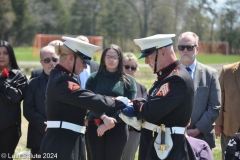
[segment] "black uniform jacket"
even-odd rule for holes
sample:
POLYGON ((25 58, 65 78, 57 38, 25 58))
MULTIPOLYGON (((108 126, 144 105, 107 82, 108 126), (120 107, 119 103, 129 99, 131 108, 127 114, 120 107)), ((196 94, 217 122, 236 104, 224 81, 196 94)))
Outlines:
POLYGON ((28 126, 27 143, 27 147, 30 148, 40 148, 43 137, 44 137, 46 125, 45 126, 44 121, 47 121, 45 110, 45 96, 47 84, 47 76, 43 71, 40 76, 38 76, 30 80, 27 86, 26 91, 26 95, 24 99, 23 107, 23 111, 24 117, 28 120, 29 124, 28 126))
POLYGON ((27 82, 27 79, 25 75, 21 71, 16 69, 12 69, 9 73, 9 77, 0 77, 0 131, 1 131, 14 124, 19 124, 19 128, 21 124, 21 110, 20 105, 21 107, 21 102, 23 99, 25 91, 25 86, 27 82))
MULTIPOLYGON (((112 98, 105 96, 95 94, 89 90, 81 89, 77 81, 70 76, 69 75, 70 72, 63 67, 59 63, 51 72, 49 78, 46 94, 46 113, 48 121, 64 121, 72 123, 79 125, 84 126, 84 119, 87 110, 91 110, 96 112, 115 111, 124 108, 125 106, 123 103, 112 100, 112 98)), ((42 145, 40 151, 42 153, 53 153, 57 154, 57 159, 62 160, 74 160, 85 159, 84 135, 70 130, 57 128, 48 128, 47 132, 43 140, 42 145)))
MULTIPOLYGON (((186 127, 190 119, 193 105, 194 95, 194 89, 193 82, 189 74, 179 61, 176 61, 158 72, 158 77, 157 79, 149 91, 147 102, 143 105, 141 110, 139 110, 138 115, 140 118, 159 126, 163 124, 167 127, 186 127)), ((194 155, 192 150, 184 135, 185 134, 172 134, 173 147, 168 156, 165 160, 195 160, 194 155)), ((147 158, 153 160, 159 160, 156 153, 153 143, 155 139, 152 136, 152 131, 147 129, 143 128, 141 132, 140 147, 139 156, 139 160, 146 160, 147 158)), ((155 138, 157 135, 155 133, 155 138)))

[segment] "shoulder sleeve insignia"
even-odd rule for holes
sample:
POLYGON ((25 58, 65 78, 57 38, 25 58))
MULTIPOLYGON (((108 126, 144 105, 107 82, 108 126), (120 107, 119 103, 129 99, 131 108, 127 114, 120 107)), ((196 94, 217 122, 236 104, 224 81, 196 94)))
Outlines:
POLYGON ((74 91, 80 88, 79 84, 69 81, 68 82, 68 88, 72 91, 74 91))
POLYGON ((169 83, 169 82, 162 85, 161 86, 159 90, 156 94, 156 96, 166 96, 169 92, 170 90, 169 83))

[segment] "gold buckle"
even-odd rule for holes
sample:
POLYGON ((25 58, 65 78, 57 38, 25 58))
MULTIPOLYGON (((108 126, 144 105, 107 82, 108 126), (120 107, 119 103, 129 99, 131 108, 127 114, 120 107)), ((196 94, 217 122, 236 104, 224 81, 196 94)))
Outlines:
MULTIPOLYGON (((164 124, 161 124, 161 126, 158 126, 156 125, 156 127, 153 129, 152 134, 153 137, 154 137, 154 132, 155 132, 155 129, 157 133, 157 129, 161 130, 161 131, 165 132, 165 125, 164 124)), ((145 122, 144 122, 145 123, 145 122)), ((145 125, 145 124, 144 125, 145 125)))
POLYGON ((160 153, 163 153, 164 150, 168 150, 166 149, 170 146, 167 144, 161 144, 159 150, 160 148, 160 153))

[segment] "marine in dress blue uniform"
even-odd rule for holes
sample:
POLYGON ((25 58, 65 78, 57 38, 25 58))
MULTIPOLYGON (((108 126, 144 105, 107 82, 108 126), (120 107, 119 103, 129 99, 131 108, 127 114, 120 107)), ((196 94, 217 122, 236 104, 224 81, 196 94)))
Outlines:
POLYGON ((99 47, 79 40, 75 38, 63 37, 66 41, 61 45, 55 44, 55 51, 60 57, 59 63, 51 72, 49 78, 46 94, 46 104, 47 126, 47 131, 43 140, 40 151, 42 159, 74 160, 85 160, 85 140, 84 136, 85 131, 84 120, 87 110, 92 110, 96 112, 115 111, 123 108, 126 106, 121 102, 115 101, 115 99, 105 96, 95 94, 88 90, 82 89, 77 81, 72 77, 73 73, 78 74, 86 67, 86 63, 89 64, 93 53, 100 48, 99 47))
MULTIPOLYGON (((140 59, 145 57, 145 63, 149 65, 157 76, 156 80, 153 84, 149 91, 148 96, 146 101, 142 99, 137 99, 133 100, 133 107, 138 119, 144 120, 141 131, 139 154, 139 160, 157 160, 161 159, 170 160, 194 160, 195 158, 193 151, 190 145, 184 135, 185 126, 187 125, 191 116, 194 96, 193 89, 193 83, 189 74, 183 66, 177 59, 173 50, 172 42, 171 38, 175 36, 174 34, 162 34, 134 40, 137 45, 141 48, 142 55, 141 53, 140 59)), ((128 106, 123 112, 128 109, 128 106)))

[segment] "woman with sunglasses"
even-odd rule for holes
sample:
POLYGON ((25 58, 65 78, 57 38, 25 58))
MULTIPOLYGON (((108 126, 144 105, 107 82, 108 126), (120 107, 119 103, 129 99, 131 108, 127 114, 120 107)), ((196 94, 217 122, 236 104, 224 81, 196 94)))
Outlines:
MULTIPOLYGON (((140 132, 132 127, 130 125, 129 128, 129 135, 128 140, 123 153, 122 160, 134 160, 135 156, 139 143, 140 137, 140 132)), ((133 78, 135 74, 138 67, 138 60, 136 56, 132 53, 125 53, 123 56, 123 68, 125 73, 131 75, 133 78)), ((147 97, 147 90, 145 86, 144 85, 137 82, 136 81, 137 90, 137 94, 136 98, 142 98, 146 99, 147 97)))
MULTIPOLYGON (((91 160, 121 160, 122 155, 128 136, 128 129, 126 124, 118 117, 119 111, 112 112, 98 113, 90 111, 88 118, 88 128, 87 137, 92 158, 91 160), (110 118, 112 125, 110 125, 105 121, 110 118)), ((131 100, 136 97, 136 87, 135 80, 130 76, 125 74, 123 70, 123 56, 120 47, 114 44, 112 44, 103 50, 100 62, 100 67, 98 72, 92 73, 88 79, 86 84, 86 88, 96 93, 114 97, 121 96, 126 97, 131 100)))
POLYGON ((6 41, 0 40, 0 152, 1 156, 6 155, 10 157, 5 159, 13 159, 10 158, 14 153, 16 147, 20 138, 21 134, 21 102, 23 98, 25 91, 25 87, 27 79, 23 72, 19 69, 12 46, 6 41))

